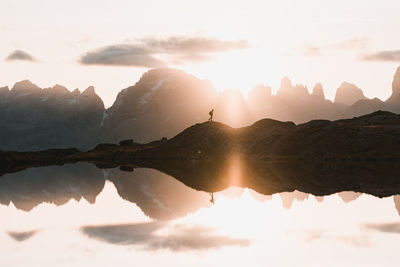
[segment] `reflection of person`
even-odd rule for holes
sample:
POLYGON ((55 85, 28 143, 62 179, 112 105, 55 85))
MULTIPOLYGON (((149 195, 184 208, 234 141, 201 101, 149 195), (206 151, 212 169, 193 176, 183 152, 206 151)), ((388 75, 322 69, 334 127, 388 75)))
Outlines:
POLYGON ((211 197, 210 202, 213 204, 215 204, 215 202, 214 198, 213 193, 211 193, 211 197))
POLYGON ((212 123, 213 119, 213 115, 214 109, 212 109, 209 113, 210 116, 209 121, 211 121, 212 123))

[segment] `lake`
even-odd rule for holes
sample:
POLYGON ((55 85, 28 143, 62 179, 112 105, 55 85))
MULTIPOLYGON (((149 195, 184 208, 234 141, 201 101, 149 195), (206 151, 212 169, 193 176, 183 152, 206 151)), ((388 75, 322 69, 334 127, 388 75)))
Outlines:
POLYGON ((400 196, 378 198, 370 195, 346 191, 325 196, 315 196, 297 191, 263 195, 249 188, 232 187, 215 193, 198 191, 163 173, 153 169, 139 168, 131 172, 124 172, 118 169, 99 169, 90 164, 80 163, 68 165, 28 169, 0 177, 0 266, 203 266, 391 266, 400 260, 398 245, 400 241, 400 196))

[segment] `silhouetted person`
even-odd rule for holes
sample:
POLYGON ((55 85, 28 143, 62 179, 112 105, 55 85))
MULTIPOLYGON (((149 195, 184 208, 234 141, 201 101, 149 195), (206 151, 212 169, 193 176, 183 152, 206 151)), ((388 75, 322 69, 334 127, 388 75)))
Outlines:
POLYGON ((210 202, 213 204, 215 204, 215 202, 214 198, 213 193, 210 194, 211 196, 210 202))
POLYGON ((213 119, 213 115, 214 109, 212 109, 209 113, 210 116, 209 121, 211 121, 212 123, 213 119))

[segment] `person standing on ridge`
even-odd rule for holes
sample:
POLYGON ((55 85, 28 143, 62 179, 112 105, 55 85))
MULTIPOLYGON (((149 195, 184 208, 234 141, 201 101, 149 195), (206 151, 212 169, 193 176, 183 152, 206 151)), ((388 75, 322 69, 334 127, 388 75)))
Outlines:
POLYGON ((213 119, 213 115, 214 109, 212 109, 209 113, 210 116, 209 121, 211 121, 212 123, 213 119))

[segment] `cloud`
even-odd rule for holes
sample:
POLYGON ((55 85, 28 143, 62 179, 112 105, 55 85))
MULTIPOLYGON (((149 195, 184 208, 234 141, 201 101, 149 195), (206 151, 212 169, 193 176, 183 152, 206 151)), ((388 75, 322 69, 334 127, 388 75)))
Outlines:
POLYGON ((222 52, 234 49, 242 49, 248 47, 248 43, 244 40, 234 41, 223 41, 216 39, 204 38, 198 37, 194 38, 182 37, 170 37, 166 39, 146 38, 140 40, 149 47, 162 50, 168 53, 175 53, 179 54, 188 55, 192 54, 195 55, 203 53, 211 53, 222 52))
POLYGON ((14 60, 29 61, 33 62, 37 61, 33 56, 26 52, 21 50, 16 50, 7 56, 6 61, 16 61, 14 60))
POLYGON ((342 41, 331 46, 329 46, 333 49, 348 50, 358 50, 365 49, 368 47, 370 40, 369 38, 363 37, 357 37, 355 38, 354 38, 342 41))
POLYGON ((80 63, 86 65, 106 65, 125 66, 148 67, 161 67, 165 65, 165 63, 158 59, 152 56, 154 53, 154 51, 140 45, 117 44, 100 48, 96 50, 87 53, 80 58, 80 63))
POLYGON ((154 38, 142 38, 128 44, 118 44, 102 47, 93 51, 88 52, 80 58, 79 63, 89 65, 93 64, 100 65, 130 66, 141 67, 159 67, 166 66, 167 63, 182 64, 189 62, 195 63, 210 60, 214 54, 236 49, 248 48, 248 44, 245 40, 233 41, 224 41, 210 38, 192 37, 184 37, 175 36, 164 39, 154 38), (164 61, 157 57, 164 56, 164 61))
POLYGON ((26 240, 32 237, 39 231, 36 230, 32 230, 34 231, 18 232, 7 232, 8 235, 16 241, 21 242, 26 240))
POLYGON ((369 229, 381 232, 388 233, 395 233, 400 234, 400 223, 384 223, 380 224, 369 224, 363 225, 368 229, 369 229))
POLYGON ((300 50, 302 55, 308 57, 312 57, 319 56, 324 52, 332 51, 337 50, 363 50, 367 48, 371 39, 364 37, 356 37, 358 38, 353 38, 341 41, 337 43, 330 44, 318 47, 310 44, 306 44, 302 46, 300 50))
POLYGON ((309 44, 305 44, 302 49, 302 52, 303 56, 310 57, 320 56, 320 48, 313 46, 309 44))
POLYGON ((363 57, 362 60, 367 61, 387 61, 400 62, 400 50, 385 50, 383 51, 379 51, 375 53, 370 54, 363 57))
POLYGON ((81 230, 84 234, 91 238, 97 239, 104 242, 121 245, 139 245, 146 250, 152 250, 167 249, 172 251, 201 250, 215 248, 220 248, 226 246, 246 246, 250 244, 249 240, 243 239, 238 239, 212 234, 212 229, 204 227, 188 227, 181 225, 172 226, 168 228, 169 235, 159 235, 155 233, 167 225, 165 223, 155 222, 149 223, 113 225, 95 226, 84 226, 81 230))

